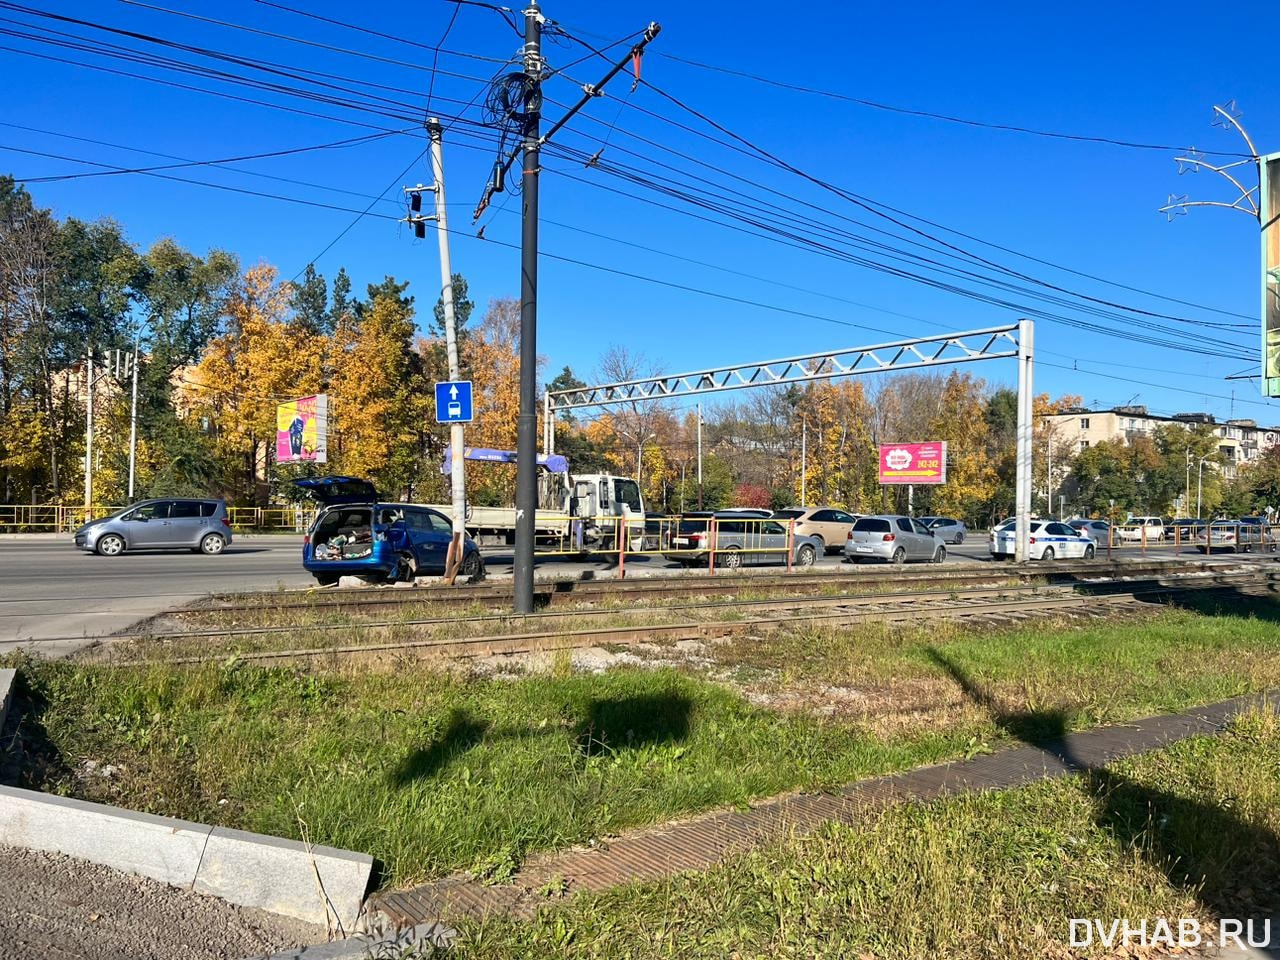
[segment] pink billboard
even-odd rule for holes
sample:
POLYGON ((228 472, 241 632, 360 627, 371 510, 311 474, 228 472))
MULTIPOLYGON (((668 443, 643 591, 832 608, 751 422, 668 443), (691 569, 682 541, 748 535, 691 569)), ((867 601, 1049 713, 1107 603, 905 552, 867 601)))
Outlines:
POLYGON ((946 480, 946 441, 936 442, 896 444, 880 444, 879 449, 879 483, 884 484, 944 484, 946 480))
POLYGON ((293 400, 277 405, 277 434, 276 463, 301 462, 312 462, 323 463, 327 461, 328 400, 327 395, 322 394, 293 400))

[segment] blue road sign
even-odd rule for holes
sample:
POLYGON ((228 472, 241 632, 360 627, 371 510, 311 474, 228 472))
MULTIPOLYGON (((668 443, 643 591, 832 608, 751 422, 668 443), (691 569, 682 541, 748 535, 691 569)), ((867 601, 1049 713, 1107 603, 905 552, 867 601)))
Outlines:
POLYGON ((472 381, 446 381, 435 384, 436 418, 438 423, 469 422, 473 420, 472 381))

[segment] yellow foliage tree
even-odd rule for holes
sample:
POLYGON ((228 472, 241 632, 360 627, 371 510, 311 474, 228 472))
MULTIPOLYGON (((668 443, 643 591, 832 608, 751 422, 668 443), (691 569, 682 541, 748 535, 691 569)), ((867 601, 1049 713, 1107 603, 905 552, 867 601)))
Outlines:
POLYGON ((995 493, 998 477, 988 451, 988 424, 984 414, 986 406, 986 391, 984 382, 967 373, 957 372, 950 374, 945 380, 937 414, 930 426, 930 439, 946 440, 948 444, 948 466, 947 483, 933 490, 931 511, 961 517, 975 517, 995 493))
POLYGON ((330 344, 329 362, 331 370, 329 386, 331 429, 331 463, 333 469, 370 480, 385 496, 408 496, 414 487, 421 464, 422 424, 429 422, 431 401, 422 372, 420 356, 410 350, 415 329, 411 309, 400 299, 386 296, 376 298, 357 324, 352 317, 339 322, 330 344))
POLYGON ((276 435, 276 405, 282 401, 321 392, 326 341, 293 320, 289 304, 292 288, 278 283, 275 268, 262 264, 247 271, 230 295, 227 307, 227 332, 211 341, 188 381, 186 402, 194 414, 208 418, 224 468, 238 489, 254 489, 256 502, 266 504, 269 461, 276 435))

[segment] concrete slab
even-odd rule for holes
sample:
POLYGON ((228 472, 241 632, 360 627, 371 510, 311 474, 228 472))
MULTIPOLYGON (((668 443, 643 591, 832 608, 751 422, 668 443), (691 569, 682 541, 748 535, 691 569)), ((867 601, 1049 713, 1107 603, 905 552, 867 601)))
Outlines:
POLYGON ((181 887, 192 886, 212 827, 18 788, 0 786, 0 845, 60 853, 181 887))
POLYGON ((211 894, 238 904, 256 907, 316 924, 327 924, 335 918, 345 932, 353 931, 372 874, 373 860, 371 856, 324 846, 309 846, 299 842, 216 827, 210 833, 193 887, 195 891, 211 894))

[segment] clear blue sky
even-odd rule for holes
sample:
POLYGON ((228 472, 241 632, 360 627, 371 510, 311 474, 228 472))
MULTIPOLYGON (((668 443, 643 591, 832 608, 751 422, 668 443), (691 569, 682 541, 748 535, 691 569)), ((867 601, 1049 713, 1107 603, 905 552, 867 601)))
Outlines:
MULTIPOLYGON (((539 348, 552 376, 566 363, 589 381, 603 350, 621 344, 670 373, 1011 322, 1035 309, 1101 327, 1108 335, 1047 318, 1037 322, 1037 391, 1080 394, 1090 406, 1140 402, 1159 414, 1195 410, 1280 423, 1280 408, 1260 397, 1257 381, 1223 378, 1258 371, 1259 262, 1257 221, 1234 211, 1203 207, 1170 223, 1156 210, 1171 192, 1203 200, 1232 200, 1227 184, 1210 173, 1177 175, 1173 151, 1029 135, 866 106, 848 98, 998 125, 1148 144, 1238 152, 1240 138, 1210 124, 1213 105, 1235 98, 1260 153, 1280 150, 1280 112, 1273 67, 1248 51, 1268 8, 1252 1, 1224 10, 1204 3, 1165 4, 1156 18, 1130 4, 988 5, 978 16, 948 4, 589 3, 549 0, 543 12, 578 39, 602 48, 658 20, 664 29, 644 60, 643 76, 676 100, 816 180, 1016 252, 1006 252, 892 212, 921 233, 912 233, 801 177, 764 162, 678 104, 622 75, 553 141, 614 166, 595 169, 553 148, 544 157, 539 348), (1013 306, 991 305, 848 261, 852 256, 999 297, 1013 306), (934 237, 1024 275, 1011 292, 984 285, 994 268, 951 259, 934 237), (726 216, 688 202, 694 194, 733 207, 726 216), (798 239, 767 239, 745 218, 798 239), (1036 288, 1067 300, 1049 305, 1032 297, 1036 288), (552 257, 663 281, 649 282, 552 257), (663 177, 681 196, 654 192, 663 177), (1077 294, 1133 308, 1100 307, 1077 294), (838 95, 800 92, 764 80, 838 95)), ((102 169, 11 148, 129 168, 175 161, 62 134, 198 161, 292 149, 392 130, 410 130, 364 143, 242 163, 170 171, 173 175, 330 205, 325 209, 136 174, 28 184, 36 199, 62 216, 114 217, 138 245, 169 235, 198 252, 218 246, 293 277, 312 259, 329 279, 344 265, 359 288, 388 274, 411 281, 424 324, 439 290, 436 238, 419 241, 392 219, 403 214, 400 186, 430 179, 418 125, 428 105, 449 124, 445 147, 455 270, 467 276, 476 303, 519 293, 519 197, 496 196, 479 241, 471 216, 496 152, 493 134, 477 125, 486 84, 521 43, 497 12, 450 2, 304 5, 328 24, 255 0, 155 0, 159 5, 282 36, 267 36, 123 2, 35 2, 40 9, 305 74, 325 87, 6 7, 0 10, 0 74, 6 79, 0 168, 25 179, 102 169), (331 96, 360 90, 365 109, 320 103, 53 45, 69 35, 331 96), (325 115, 319 118, 145 81, 145 75, 325 115), (332 243, 370 203, 373 210, 332 243)), ((545 86, 552 120, 609 66, 578 43, 562 38, 544 48, 550 66, 566 71, 545 86)), ((973 365, 991 383, 1014 383, 1012 361, 973 365)))

